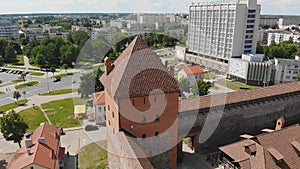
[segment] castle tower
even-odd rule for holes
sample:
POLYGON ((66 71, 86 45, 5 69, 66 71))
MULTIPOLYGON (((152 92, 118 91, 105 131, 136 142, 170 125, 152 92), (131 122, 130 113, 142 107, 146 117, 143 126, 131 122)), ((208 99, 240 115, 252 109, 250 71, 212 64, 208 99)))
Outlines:
MULTIPOLYGON (((136 138, 142 142, 144 141, 151 144, 140 144, 143 150, 150 158, 153 166, 159 165, 156 158, 167 159, 168 161, 163 168, 176 168, 177 156, 177 140, 178 124, 177 126, 179 86, 173 76, 169 74, 167 69, 153 51, 145 43, 140 36, 137 36, 113 64, 109 59, 105 59, 106 72, 100 79, 105 88, 106 112, 106 116, 107 128, 111 129, 114 134, 122 132, 131 137, 136 138), (169 148, 164 147, 160 147, 160 149, 166 148, 166 152, 161 152, 165 155, 162 157, 153 150, 163 144, 155 145, 150 145, 158 140, 165 142, 169 148)), ((112 139, 108 144, 114 144, 112 139)))

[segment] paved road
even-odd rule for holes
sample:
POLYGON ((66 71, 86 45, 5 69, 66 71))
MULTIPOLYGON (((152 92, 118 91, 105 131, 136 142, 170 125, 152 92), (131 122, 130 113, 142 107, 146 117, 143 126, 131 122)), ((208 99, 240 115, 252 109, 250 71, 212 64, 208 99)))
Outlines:
MULTIPOLYGON (((26 96, 27 98, 32 96, 37 95, 40 93, 44 93, 48 91, 47 79, 46 75, 42 77, 32 76, 27 76, 27 81, 39 81, 39 84, 35 85, 36 86, 29 87, 22 89, 18 90, 21 92, 22 98, 20 99, 24 98, 23 91, 26 91, 26 96)), ((53 82, 53 78, 48 78, 49 85, 49 89, 50 91, 55 90, 67 88, 78 88, 79 86, 79 81, 81 74, 75 74, 75 75, 62 78, 60 82, 53 82), (73 78, 76 82, 77 83, 72 83, 73 78)), ((12 84, 14 85, 5 86, 0 88, 0 91, 3 91, 7 93, 0 95, 0 106, 3 105, 14 102, 15 101, 12 97, 13 93, 15 89, 14 88, 16 84, 12 84), (10 91, 6 92, 6 88, 10 88, 10 91)), ((8 74, 3 72, 1 73, 0 74, 0 79, 5 82, 6 81, 17 79, 17 75, 12 74, 8 74)), ((49 77, 52 76, 52 73, 49 73, 49 77)))

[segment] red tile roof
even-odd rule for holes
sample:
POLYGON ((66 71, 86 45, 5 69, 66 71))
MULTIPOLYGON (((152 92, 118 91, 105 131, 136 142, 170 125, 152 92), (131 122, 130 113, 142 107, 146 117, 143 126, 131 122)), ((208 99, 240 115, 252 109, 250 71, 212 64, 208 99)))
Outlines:
POLYGON ((140 36, 137 36, 123 52, 114 63, 114 67, 112 71, 107 75, 102 75, 100 79, 108 93, 114 98, 124 98, 142 96, 149 95, 149 92, 153 91, 154 88, 161 90, 166 93, 170 92, 179 92, 179 85, 173 76, 169 74, 166 68, 161 62, 156 53, 151 50, 145 43, 140 36))
POLYGON ((103 91, 95 93, 92 94, 92 96, 93 104, 96 105, 104 105, 105 103, 105 92, 103 91))
POLYGON ((228 93, 212 95, 199 97, 200 98, 189 99, 185 99, 181 101, 181 106, 179 112, 183 112, 200 109, 208 108, 216 106, 228 105, 231 104, 245 102, 264 98, 269 97, 285 94, 287 94, 300 91, 300 81, 296 82, 294 82, 283 84, 266 87, 248 90, 231 92, 228 93))
POLYGON ((198 65, 194 65, 196 66, 188 66, 183 68, 183 69, 187 75, 191 75, 204 74, 204 70, 198 65))
POLYGON ((56 137, 61 135, 61 129, 51 125, 47 123, 46 123, 36 128, 38 129, 34 130, 30 138, 33 142, 33 144, 29 149, 31 153, 31 155, 27 155, 27 149, 25 146, 19 149, 18 150, 10 163, 8 167, 8 169, 20 169, 33 164, 43 167, 51 169, 54 169, 56 166, 56 161, 58 157, 60 142, 60 137, 56 137), (46 141, 46 144, 38 143, 38 139, 42 137, 44 137, 46 141))
POLYGON ((299 169, 300 163, 300 158, 298 153, 300 153, 294 145, 299 145, 300 141, 300 125, 295 125, 293 126, 287 127, 280 130, 269 133, 266 133, 256 136, 256 138, 243 140, 235 143, 220 147, 219 149, 231 158, 233 159, 233 162, 237 162, 240 166, 244 165, 243 169, 249 169, 256 168, 256 166, 265 166, 266 169, 280 169, 284 168, 295 169, 299 169), (256 143, 256 152, 255 156, 251 156, 245 152, 245 146, 256 143), (261 146, 263 151, 261 154, 259 151, 261 146))

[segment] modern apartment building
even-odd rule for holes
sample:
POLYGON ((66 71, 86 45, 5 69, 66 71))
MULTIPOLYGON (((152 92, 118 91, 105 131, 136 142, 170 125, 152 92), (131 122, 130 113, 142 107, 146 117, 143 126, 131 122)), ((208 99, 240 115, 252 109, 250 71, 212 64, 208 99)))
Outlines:
POLYGON ((244 54, 255 54, 256 50, 259 21, 261 6, 257 4, 257 0, 236 0, 238 1, 222 2, 203 2, 191 5, 189 10, 190 12, 188 43, 189 53, 196 55, 191 61, 200 63, 203 67, 208 67, 201 62, 208 62, 209 68, 220 72, 221 73, 226 73, 228 69, 228 59, 232 57, 240 57, 244 54))
POLYGON ((294 34, 290 33, 292 34, 282 33, 268 33, 268 40, 267 44, 268 46, 271 45, 272 41, 274 41, 276 45, 277 44, 281 43, 285 41, 294 40, 292 41, 296 43, 300 42, 300 34, 294 34))
POLYGON ((275 68, 274 84, 279 84, 284 83, 297 81, 300 71, 300 59, 297 55, 295 58, 295 60, 291 59, 279 59, 275 58, 274 60, 275 68))
POLYGON ((19 37, 17 24, 16 22, 4 21, 2 22, 0 22, 0 37, 7 39, 13 39, 17 41, 19 41, 19 37))

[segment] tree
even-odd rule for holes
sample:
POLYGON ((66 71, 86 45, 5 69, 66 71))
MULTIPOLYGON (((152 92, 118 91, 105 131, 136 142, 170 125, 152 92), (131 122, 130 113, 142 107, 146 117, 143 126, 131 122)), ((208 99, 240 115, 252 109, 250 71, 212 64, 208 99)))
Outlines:
POLYGON ((181 78, 180 80, 180 84, 182 88, 183 91, 186 92, 190 92, 190 83, 187 78, 181 78))
POLYGON ((76 31, 73 35, 73 39, 75 44, 81 47, 83 47, 86 42, 89 38, 88 34, 84 31, 78 30, 80 31, 76 31))
POLYGON ((24 121, 22 117, 13 110, 7 114, 0 118, 0 126, 3 137, 7 139, 8 137, 12 136, 13 139, 15 143, 18 143, 20 148, 21 148, 21 141, 28 128, 28 126, 24 121))
POLYGON ((26 73, 22 73, 20 76, 24 83, 25 83, 26 79, 26 73))
POLYGON ((56 70, 55 67, 52 66, 50 69, 50 72, 54 73, 53 74, 53 76, 56 70))
POLYGON ((193 91, 194 95, 203 96, 208 94, 208 91, 210 87, 210 85, 209 85, 205 82, 200 80, 196 80, 198 81, 193 85, 192 89, 192 93, 193 91))
POLYGON ((24 97, 26 101, 26 91, 24 89, 23 92, 22 92, 24 96, 24 97))
POLYGON ((13 95, 13 99, 14 97, 17 101, 18 103, 18 100, 21 96, 19 91, 14 91, 13 95))
POLYGON ((68 65, 67 64, 63 64, 62 66, 62 70, 63 68, 66 72, 67 74, 68 65))
POLYGON ((47 63, 45 55, 44 55, 40 53, 36 56, 36 63, 41 67, 45 66, 47 63))
POLYGON ((6 46, 5 50, 5 54, 4 59, 6 62, 11 62, 16 60, 16 53, 14 49, 11 45, 7 45, 9 46, 6 46))
POLYGON ((100 77, 104 72, 99 67, 93 71, 82 75, 80 78, 81 81, 80 84, 78 91, 78 92, 81 96, 81 98, 88 98, 92 93, 102 91, 104 90, 104 86, 103 85, 100 81, 99 79, 100 77))

